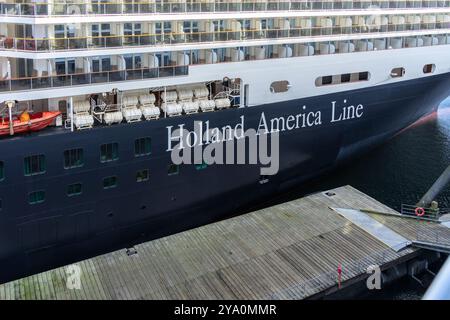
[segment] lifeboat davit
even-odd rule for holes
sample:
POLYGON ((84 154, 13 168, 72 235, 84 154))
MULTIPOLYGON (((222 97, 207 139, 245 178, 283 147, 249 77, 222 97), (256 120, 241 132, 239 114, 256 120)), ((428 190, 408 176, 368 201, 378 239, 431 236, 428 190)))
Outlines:
MULTIPOLYGON (((23 115, 13 118, 13 128, 14 134, 20 133, 40 131, 48 126, 53 122, 55 118, 62 113, 58 111, 53 112, 40 112, 28 115, 25 118, 23 115)), ((10 123, 9 118, 0 119, 0 136, 9 135, 10 133, 10 123)))

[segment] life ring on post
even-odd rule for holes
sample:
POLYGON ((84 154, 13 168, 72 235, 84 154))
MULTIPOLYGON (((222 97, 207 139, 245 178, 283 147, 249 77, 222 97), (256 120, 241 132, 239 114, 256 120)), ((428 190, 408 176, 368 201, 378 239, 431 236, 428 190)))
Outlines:
POLYGON ((423 217, 425 215, 425 211, 424 208, 420 207, 417 207, 415 210, 415 212, 416 216, 421 217, 423 217))

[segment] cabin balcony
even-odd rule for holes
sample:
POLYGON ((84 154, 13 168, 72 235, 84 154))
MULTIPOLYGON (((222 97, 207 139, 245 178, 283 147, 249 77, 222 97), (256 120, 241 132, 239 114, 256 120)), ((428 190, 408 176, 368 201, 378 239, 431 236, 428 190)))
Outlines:
POLYGON ((120 24, 85 24, 72 29, 66 26, 60 25, 36 26, 31 29, 24 25, 0 24, 0 50, 43 52, 79 50, 90 50, 110 48, 119 48, 184 44, 193 44, 221 42, 229 42, 245 40, 283 39, 305 37, 317 37, 333 35, 362 35, 379 33, 450 29, 450 14, 429 14, 413 15, 350 16, 299 18, 290 19, 284 18, 264 19, 264 25, 262 19, 254 19, 243 22, 239 20, 205 21, 191 21, 186 24, 178 22, 152 23, 141 22, 120 24))
POLYGON ((213 64, 254 60, 273 59, 320 55, 339 54, 358 52, 388 50, 432 46, 450 45, 450 32, 439 34, 426 34, 401 36, 362 38, 344 40, 339 35, 336 40, 326 41, 282 44, 208 49, 198 49, 168 52, 105 56, 49 59, 28 59, 0 57, 0 100, 3 96, 11 96, 13 92, 77 86, 89 86, 95 84, 105 84, 117 82, 166 78, 189 75, 189 69, 195 65, 213 64))
POLYGON ((303 0, 189 0, 138 0, 106 1, 98 0, 73 2, 69 0, 46 1, 48 3, 17 3, 17 1, 6 0, 0 4, 0 15, 11 16, 53 16, 76 15, 134 15, 160 13, 164 14, 197 13, 252 12, 281 11, 340 10, 385 9, 443 8, 450 7, 450 1, 422 0, 399 0, 395 1, 387 0, 323 0, 319 1, 303 0))

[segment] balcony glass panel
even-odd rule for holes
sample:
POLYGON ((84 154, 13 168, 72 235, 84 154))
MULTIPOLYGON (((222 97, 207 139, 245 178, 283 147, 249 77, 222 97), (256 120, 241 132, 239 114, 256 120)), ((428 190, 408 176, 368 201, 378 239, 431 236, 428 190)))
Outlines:
POLYGON ((21 90, 30 90, 31 88, 31 83, 30 79, 12 79, 11 82, 11 89, 12 91, 21 90))
POLYGON ((188 1, 184 2, 171 0, 154 0, 134 1, 126 0, 114 2, 93 0, 88 3, 81 2, 76 4, 63 0, 57 0, 50 6, 46 3, 0 3, 0 15, 17 15, 32 16, 53 15, 57 16, 66 15, 109 15, 132 14, 164 13, 168 14, 187 13, 234 12, 275 11, 306 10, 358 10, 370 8, 393 9, 432 8, 446 8, 450 7, 450 1, 417 0, 401 1, 343 0, 304 1, 294 0, 281 0, 277 1, 271 0, 262 1, 256 0, 251 1, 223 0, 217 0, 209 2, 201 1, 188 1))

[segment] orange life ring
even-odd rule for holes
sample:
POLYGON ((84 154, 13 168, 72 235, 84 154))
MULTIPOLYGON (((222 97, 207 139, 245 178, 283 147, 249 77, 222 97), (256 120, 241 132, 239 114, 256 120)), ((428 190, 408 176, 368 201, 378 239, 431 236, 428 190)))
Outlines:
POLYGON ((417 207, 415 210, 415 212, 416 216, 421 217, 425 215, 425 211, 424 208, 420 207, 417 207))
POLYGON ((19 117, 21 123, 22 122, 29 122, 30 120, 30 116, 28 112, 26 111, 25 111, 21 113, 19 117))

